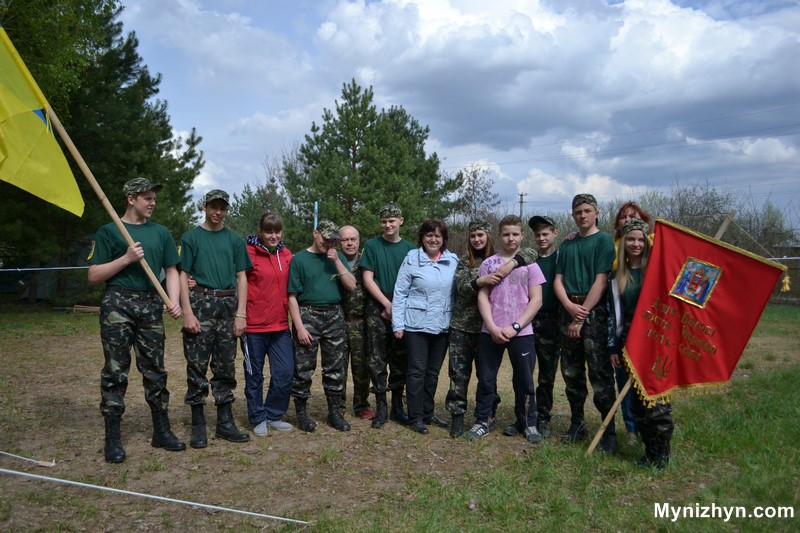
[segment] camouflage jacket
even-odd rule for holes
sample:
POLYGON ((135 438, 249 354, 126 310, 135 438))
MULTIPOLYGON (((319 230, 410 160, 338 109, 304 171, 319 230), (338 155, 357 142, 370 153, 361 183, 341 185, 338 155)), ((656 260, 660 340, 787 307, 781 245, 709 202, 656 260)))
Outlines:
MULTIPOLYGON (((479 259, 474 267, 469 268, 467 257, 460 258, 455 274, 456 296, 456 302, 450 326, 455 329, 469 333, 480 333, 483 324, 483 320, 478 309, 477 298, 478 291, 473 287, 472 282, 477 279, 482 259, 479 259)), ((539 255, 534 249, 526 248, 517 252, 528 264, 535 262, 539 255)))
POLYGON ((352 272, 356 280, 356 288, 351 292, 345 291, 341 304, 347 319, 363 318, 364 314, 366 299, 366 291, 363 286, 363 270, 360 265, 361 258, 361 254, 359 253, 352 268, 352 272))

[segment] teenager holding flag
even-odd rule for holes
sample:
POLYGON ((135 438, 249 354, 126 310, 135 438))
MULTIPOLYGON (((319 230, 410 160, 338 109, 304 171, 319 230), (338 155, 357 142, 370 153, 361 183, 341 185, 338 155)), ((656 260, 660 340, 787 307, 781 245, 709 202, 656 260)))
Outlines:
MULTIPOLYGON (((607 295, 609 339, 608 344, 611 361, 616 370, 622 368, 622 352, 633 317, 641 290, 651 247, 648 237, 649 225, 643 219, 633 218, 623 225, 620 231, 620 239, 617 252, 618 260, 617 268, 610 274, 607 295)), ((653 467, 660 471, 667 466, 670 456, 670 441, 674 426, 671 414, 671 404, 659 401, 651 408, 647 408, 637 394, 632 394, 631 410, 635 418, 637 427, 645 447, 645 455, 637 462, 638 466, 653 467)))

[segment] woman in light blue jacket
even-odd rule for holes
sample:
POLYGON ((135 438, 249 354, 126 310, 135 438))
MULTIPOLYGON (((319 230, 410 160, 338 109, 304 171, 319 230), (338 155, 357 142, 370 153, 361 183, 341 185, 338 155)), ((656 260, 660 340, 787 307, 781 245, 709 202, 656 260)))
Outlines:
POLYGON ((428 434, 427 423, 446 428, 448 424, 434 415, 434 401, 439 375, 447 349, 448 333, 454 302, 454 276, 458 261, 458 257, 446 249, 448 234, 447 225, 441 220, 426 220, 420 227, 418 235, 418 248, 409 252, 400 267, 392 301, 392 323, 396 338, 405 340, 407 359, 406 388, 410 428, 418 433, 428 434))

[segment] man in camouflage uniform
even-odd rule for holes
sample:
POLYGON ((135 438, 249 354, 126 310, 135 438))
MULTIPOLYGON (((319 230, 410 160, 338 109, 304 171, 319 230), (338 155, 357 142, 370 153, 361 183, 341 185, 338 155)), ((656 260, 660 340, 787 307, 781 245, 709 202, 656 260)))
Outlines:
POLYGON ((174 242, 167 228, 150 220, 155 203, 156 192, 163 187, 144 178, 127 181, 123 190, 126 197, 126 213, 120 218, 134 241, 133 246, 129 246, 114 223, 110 223, 98 229, 89 259, 88 281, 94 285, 106 281, 107 288, 100 307, 100 332, 105 362, 101 375, 101 396, 100 409, 105 419, 105 460, 110 463, 122 463, 126 457, 121 441, 120 422, 125 409, 124 399, 131 362, 130 348, 135 347, 137 368, 142 372, 146 400, 151 410, 154 429, 151 445, 171 451, 182 451, 186 447, 171 431, 168 415, 169 393, 167 389, 167 372, 164 366, 164 344, 165 336, 162 315, 162 301, 138 261, 143 257, 154 272, 165 271, 167 292, 172 304, 167 310, 172 318, 180 318, 179 292, 180 288, 176 266, 180 259, 174 242))
MULTIPOLYGON (((562 242, 557 261, 554 291, 563 308, 561 322, 561 371, 566 384, 566 392, 571 411, 571 426, 561 440, 567 443, 581 441, 589 436, 584 421, 584 406, 588 393, 586 382, 586 366, 594 394, 594 403, 603 420, 615 402, 614 373, 607 350, 607 327, 608 315, 603 297, 606 289, 608 276, 615 258, 615 250, 612 236, 600 231, 597 225, 598 212, 596 199, 591 194, 577 194, 572 201, 572 216, 578 228, 578 235, 573 239, 562 242)), ((597 451, 614 454, 618 448, 613 419, 599 443, 597 451)))
POLYGON ((416 247, 400 237, 400 229, 404 222, 400 207, 388 203, 379 213, 383 234, 366 242, 361 262, 363 281, 368 297, 365 307, 367 344, 371 380, 376 399, 376 414, 372 421, 372 428, 382 428, 390 418, 406 426, 410 422, 403 408, 403 393, 405 386, 406 364, 405 345, 403 339, 396 339, 392 327, 392 299, 399 269, 407 253, 416 247), (389 415, 386 397, 387 388, 392 391, 392 409, 389 415))
POLYGON ((341 304, 343 291, 353 291, 356 281, 348 266, 345 256, 336 249, 339 233, 338 227, 331 221, 321 220, 313 233, 313 242, 310 247, 295 254, 290 265, 288 288, 289 295, 288 306, 293 325, 295 345, 295 369, 292 386, 292 393, 295 403, 298 425, 303 431, 313 432, 317 424, 308 416, 307 407, 313 375, 317 365, 317 352, 321 352, 323 386, 328 404, 328 424, 338 431, 350 431, 350 426, 340 410, 345 378, 345 362, 347 347, 346 326, 341 304))
POLYGON ((236 339, 244 333, 246 324, 247 279, 245 271, 253 267, 243 239, 223 225, 229 208, 229 195, 222 190, 212 190, 206 194, 203 204, 205 219, 203 223, 185 233, 181 238, 181 295, 184 314, 183 343, 187 369, 187 391, 184 402, 192 407, 192 421, 190 445, 194 448, 205 448, 207 443, 204 407, 209 391, 208 368, 211 363, 212 378, 210 384, 217 411, 216 437, 233 442, 247 442, 250 436, 237 428, 232 414, 233 392, 236 386, 235 361, 237 346, 236 339), (189 278, 195 279, 196 283, 189 289, 189 278))
MULTIPOLYGON (((356 285, 354 291, 345 293, 342 302, 343 310, 345 314, 347 326, 348 349, 354 389, 353 394, 353 407, 355 415, 365 420, 371 420, 375 417, 368 400, 369 396, 370 379, 366 348, 364 314, 366 298, 363 286, 363 275, 360 265, 360 234, 354 226, 343 226, 339 232, 342 251, 356 280, 356 285)), ((345 360, 345 390, 342 397, 342 408, 346 410, 347 354, 345 360)))

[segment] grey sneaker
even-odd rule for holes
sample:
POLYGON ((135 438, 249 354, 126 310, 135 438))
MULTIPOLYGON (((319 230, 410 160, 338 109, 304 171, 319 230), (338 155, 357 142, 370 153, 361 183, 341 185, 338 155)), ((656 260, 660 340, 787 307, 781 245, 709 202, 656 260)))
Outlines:
POLYGON ((277 431, 282 431, 286 432, 291 431, 293 427, 290 423, 280 420, 276 420, 272 421, 266 421, 267 426, 277 431))
POLYGON ((489 427, 487 423, 476 422, 470 430, 465 436, 466 440, 470 441, 479 439, 489 434, 489 427))
POLYGON ((526 440, 530 443, 533 444, 541 442, 543 438, 536 427, 537 426, 530 426, 526 428, 525 433, 526 440))
POLYGON ((257 436, 267 436, 269 431, 269 429, 266 421, 263 421, 257 425, 253 428, 253 433, 257 436))

